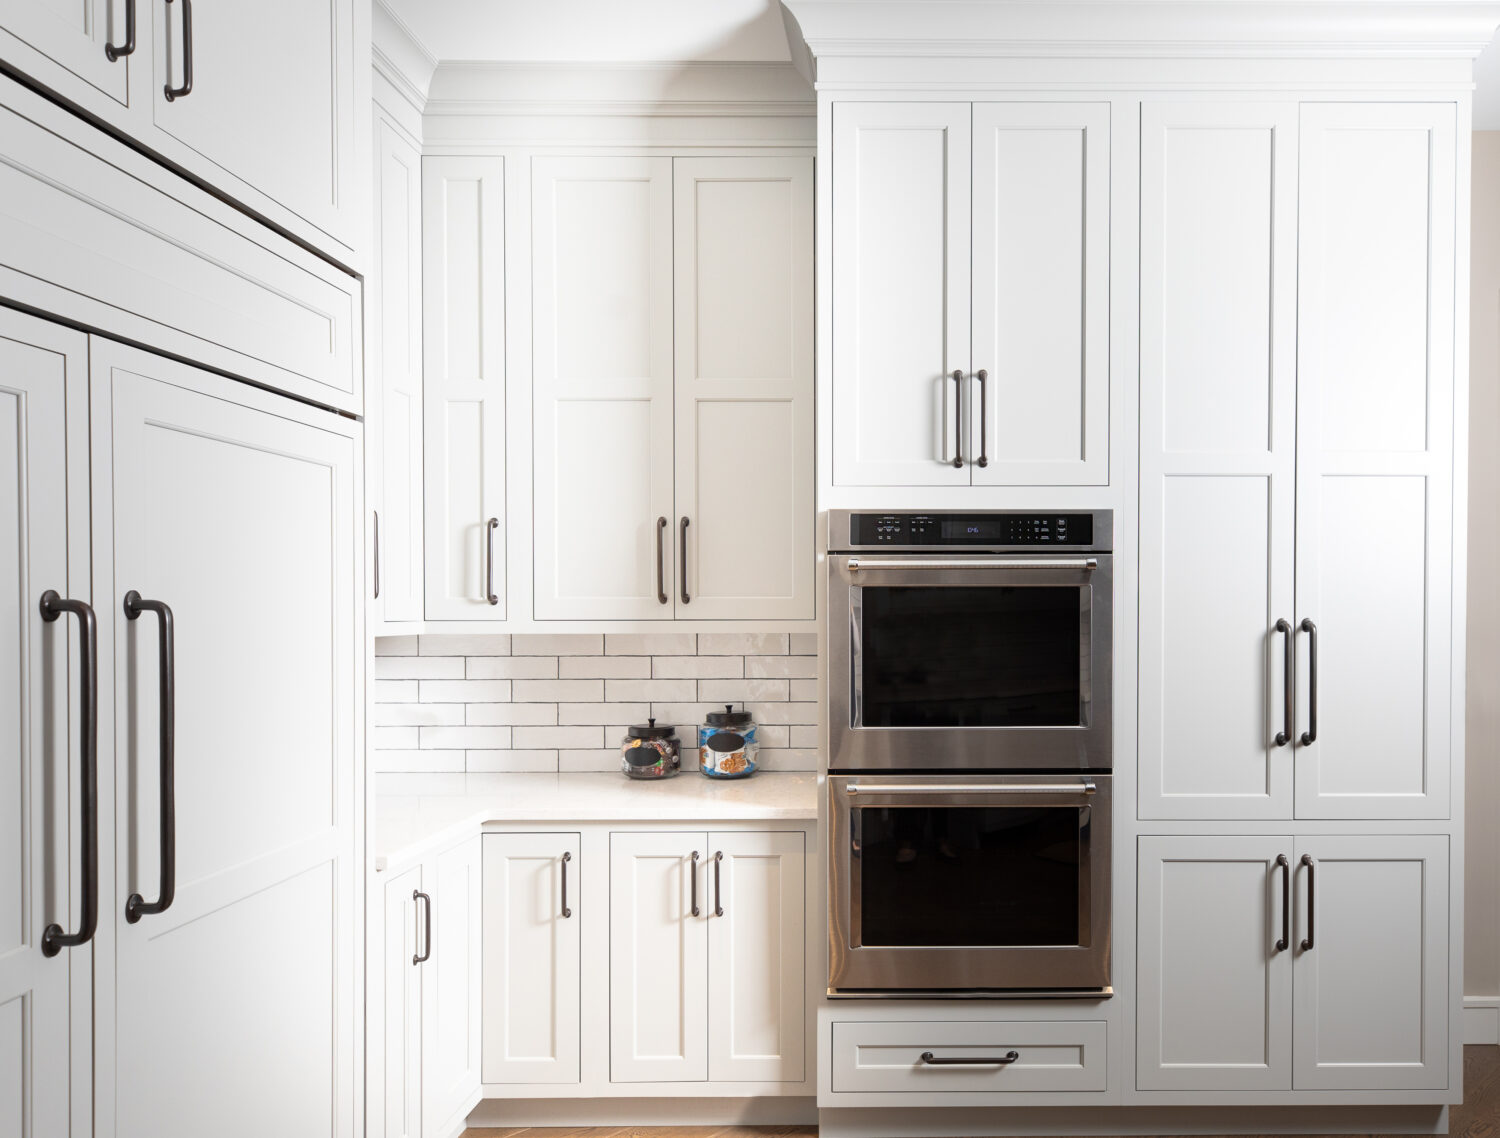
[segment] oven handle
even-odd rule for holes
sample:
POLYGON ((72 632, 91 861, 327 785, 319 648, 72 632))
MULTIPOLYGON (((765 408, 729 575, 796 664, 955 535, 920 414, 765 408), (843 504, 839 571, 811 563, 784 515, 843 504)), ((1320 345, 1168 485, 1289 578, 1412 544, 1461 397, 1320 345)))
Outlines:
POLYGON ((1098 558, 1013 559, 934 558, 912 558, 906 559, 884 558, 866 561, 852 556, 846 564, 851 572, 862 570, 939 570, 970 569, 1073 570, 1092 571, 1098 568, 1098 558))
POLYGON ((1093 794, 1097 792, 1097 784, 1090 780, 1079 783, 1024 784, 1020 785, 966 784, 931 785, 927 784, 885 784, 877 786, 864 786, 854 783, 846 784, 845 791, 850 796, 865 794, 889 795, 896 794, 931 794, 942 795, 965 794, 992 794, 1001 795, 1024 794, 1065 794, 1074 793, 1093 794))

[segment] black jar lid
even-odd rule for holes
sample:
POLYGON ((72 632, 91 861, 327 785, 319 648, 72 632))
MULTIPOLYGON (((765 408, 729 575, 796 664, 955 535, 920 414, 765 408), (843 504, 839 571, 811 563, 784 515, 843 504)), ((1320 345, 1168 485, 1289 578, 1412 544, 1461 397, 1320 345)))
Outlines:
POLYGON ((630 725, 627 729, 628 738, 651 739, 663 739, 675 737, 675 726, 657 726, 653 716, 646 725, 630 725))
POLYGON ((749 726, 753 721, 753 715, 746 710, 734 711, 731 704, 726 704, 724 712, 714 712, 706 714, 706 722, 708 726, 737 728, 749 726))

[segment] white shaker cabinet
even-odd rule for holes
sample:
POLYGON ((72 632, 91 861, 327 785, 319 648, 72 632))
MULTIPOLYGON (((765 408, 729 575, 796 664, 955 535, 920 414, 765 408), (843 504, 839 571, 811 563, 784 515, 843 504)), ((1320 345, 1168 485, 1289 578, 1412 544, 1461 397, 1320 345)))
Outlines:
POLYGON ((534 158, 532 168, 534 505, 535 617, 540 618, 670 618, 676 587, 673 556, 676 534, 673 489, 672 159, 663 157, 534 158))
POLYGON ((797 831, 765 832, 726 832, 710 834, 708 943, 709 965, 709 1078, 714 1081, 800 1082, 804 1076, 804 1009, 806 997, 803 932, 805 864, 804 834, 797 831))
POLYGON ((184 1138, 232 1101, 241 1131, 351 1138, 356 1131, 360 849, 358 824, 365 790, 358 776, 358 425, 144 352, 97 339, 91 342, 93 558, 100 632, 100 688, 114 708, 101 733, 105 940, 113 966, 95 971, 96 1117, 100 1133, 126 1138, 184 1138), (176 822, 161 824, 168 804, 176 822))
POLYGON ((1147 103, 1142 116, 1140 812, 1146 818, 1449 818, 1454 388, 1453 319, 1456 142, 1453 104, 1281 104, 1147 103))
POLYGON ((378 1103, 372 1103, 368 1132, 381 1138, 422 1138, 422 1006, 421 963, 423 928, 422 866, 415 866, 384 883, 381 934, 381 970, 371 987, 380 992, 383 1003, 383 1035, 372 1042, 367 1064, 379 1070, 383 1094, 378 1103))
POLYGON ((1104 103, 1018 103, 975 103, 972 110, 971 335, 968 428, 964 454, 974 485, 1104 484, 1108 482, 1110 190, 1110 107, 1104 103))
POLYGON ((442 1138, 462 1131, 463 1119, 471 1107, 480 1082, 481 1023, 480 1018, 482 873, 480 839, 473 838, 429 858, 423 866, 423 883, 427 895, 427 939, 424 945, 421 1006, 422 1034, 422 1110, 424 1138, 442 1138))
POLYGON ((128 78, 133 62, 118 50, 127 47, 127 12, 147 0, 3 0, 0 4, 0 57, 39 81, 58 90, 78 86, 123 105, 128 102, 128 78))
POLYGON ((1446 835, 1345 837, 1177 836, 1140 838, 1137 1045, 1137 1087, 1143 1090, 1442 1090, 1448 1085, 1448 846, 1446 835))
POLYGON ((377 106, 374 117, 375 171, 373 270, 366 295, 375 314, 368 327, 370 343, 367 399, 368 507, 372 514, 372 618, 383 625, 420 621, 423 615, 423 455, 422 268, 422 175, 420 147, 394 118, 377 106))
POLYGON ((700 619, 812 618, 814 614, 813 297, 813 173, 811 160, 796 157, 674 159, 675 484, 677 544, 675 616, 700 619))
POLYGON ((505 343, 505 203, 503 158, 429 157, 423 158, 423 447, 425 534, 425 615, 428 620, 504 620, 506 616, 505 343))
POLYGON ((707 833, 611 833, 610 837, 609 1024, 610 1038, 610 1079, 614 1082, 688 1082, 708 1079, 708 901, 705 878, 709 841, 707 833))
POLYGON ((610 835, 610 1077, 613 1082, 800 1082, 804 1077, 805 1018, 804 919, 805 837, 801 831, 728 831, 709 833, 614 833, 610 835))
POLYGON ((837 485, 968 486, 971 477, 961 458, 963 388, 970 361, 970 156, 971 106, 967 103, 853 103, 834 104, 832 175, 835 202, 832 225, 833 471, 837 485))
POLYGON ((1300 123, 1298 341, 1297 605, 1302 669, 1309 676, 1299 714, 1296 808, 1299 818, 1448 818, 1452 650, 1456 109, 1453 103, 1304 104, 1300 123), (1316 626, 1318 662, 1310 660, 1312 626, 1316 626))
POLYGON ((374 928, 381 929, 370 990, 382 1003, 373 1015, 384 1024, 366 1058, 375 1091, 371 1098, 369 1132, 387 1138, 451 1138, 464 1130, 464 1119, 478 1098, 480 1072, 481 838, 477 835, 437 851, 382 883, 371 896, 384 910, 374 928))
POLYGON ((812 165, 799 157, 594 157, 537 157, 532 163, 534 615, 538 620, 810 619, 814 614, 812 165))
POLYGON ((1102 484, 1108 483, 1109 191, 1110 120, 1108 104, 1052 102, 976 103, 845 101, 833 106, 832 360, 832 464, 834 485, 923 487, 1102 484))
POLYGON ((582 874, 579 833, 491 834, 483 835, 483 1083, 580 1083, 580 954, 583 919, 580 909, 582 874))
POLYGON ((1290 818, 1292 809, 1291 722, 1285 716, 1285 658, 1297 617, 1293 594, 1296 457, 1296 105, 1283 103, 1151 102, 1142 107, 1140 321, 1141 398, 1140 805, 1143 818, 1290 818))
MULTIPOLYGON (((87 532, 69 534, 70 474, 86 497, 86 438, 87 339, 79 333, 0 309, 0 530, 19 542, 0 563, 0 684, 10 697, 0 703, 0 826, 8 836, 0 865, 0 1068, 7 1073, 0 1091, 0 1133, 28 1138, 67 1134, 70 1109, 70 1012, 77 1012, 80 1046, 87 1047, 88 989, 70 995, 70 975, 86 977, 93 949, 70 941, 86 932, 84 909, 99 899, 85 894, 81 840, 90 832, 81 799, 85 740, 80 738, 85 692, 77 686, 83 633, 79 615, 43 605, 44 596, 88 603, 87 532)), ((72 1074, 87 1088, 87 1064, 72 1074)))
MULTIPOLYGON (((355 0, 260 0, 256 3, 205 3, 200 0, 5 0, 0 6, 0 56, 22 73, 152 153, 343 264, 356 263, 365 246, 363 180, 358 177, 357 74, 367 73, 368 15, 355 0)), ((162 181, 176 178, 163 167, 162 181)))

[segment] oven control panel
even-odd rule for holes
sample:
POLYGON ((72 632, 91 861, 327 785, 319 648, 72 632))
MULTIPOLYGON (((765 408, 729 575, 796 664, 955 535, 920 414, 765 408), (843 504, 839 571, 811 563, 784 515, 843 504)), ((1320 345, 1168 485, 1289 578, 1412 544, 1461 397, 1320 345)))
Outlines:
POLYGON ((1095 513, 1047 513, 1000 511, 976 512, 896 513, 854 513, 849 516, 850 543, 857 547, 883 546, 908 547, 1032 547, 1093 548, 1095 541, 1095 513))

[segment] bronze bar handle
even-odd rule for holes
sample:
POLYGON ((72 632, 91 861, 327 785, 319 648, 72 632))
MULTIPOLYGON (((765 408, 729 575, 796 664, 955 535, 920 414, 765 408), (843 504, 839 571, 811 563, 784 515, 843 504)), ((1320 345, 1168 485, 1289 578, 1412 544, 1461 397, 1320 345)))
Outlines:
POLYGON ((664 576, 664 532, 668 525, 668 519, 662 516, 657 518, 656 533, 656 560, 657 582, 657 597, 659 604, 666 605, 670 599, 666 591, 664 576))
POLYGON ((951 376, 955 383, 955 454, 951 464, 955 468, 961 468, 964 463, 962 455, 962 389, 963 371, 955 368, 951 376))
POLYGON ((1282 870, 1282 935, 1275 943, 1275 952, 1285 951, 1289 947, 1290 931, 1290 861, 1286 854, 1278 854, 1275 864, 1282 870))
MULTIPOLYGON (((193 53, 192 8, 191 0, 180 0, 183 6, 183 84, 179 87, 173 87, 169 81, 164 87, 164 95, 168 103, 187 96, 193 91, 193 53)), ((175 0, 165 0, 166 5, 171 5, 175 0)))
POLYGON ((1002 1066, 1014 1063, 1020 1058, 1018 1051, 1010 1050, 1004 1056, 994 1057, 977 1056, 969 1057, 937 1058, 932 1051, 923 1052, 920 1057, 921 1064, 932 1066, 1002 1066))
POLYGON ((1304 951, 1312 950, 1315 945, 1314 935, 1315 903, 1315 862, 1311 855, 1303 854, 1300 861, 1303 866, 1307 867, 1308 873, 1307 935, 1301 942, 1300 948, 1304 951))
POLYGON ((175 898, 176 857, 175 846, 175 645, 173 612, 165 602, 143 599, 137 591, 131 590, 124 597, 124 611, 127 619, 133 621, 146 611, 155 613, 159 622, 159 700, 160 806, 159 831, 160 853, 160 892, 157 901, 149 902, 139 893, 132 893, 127 899, 125 914, 128 923, 135 924, 143 916, 166 912, 175 898))

